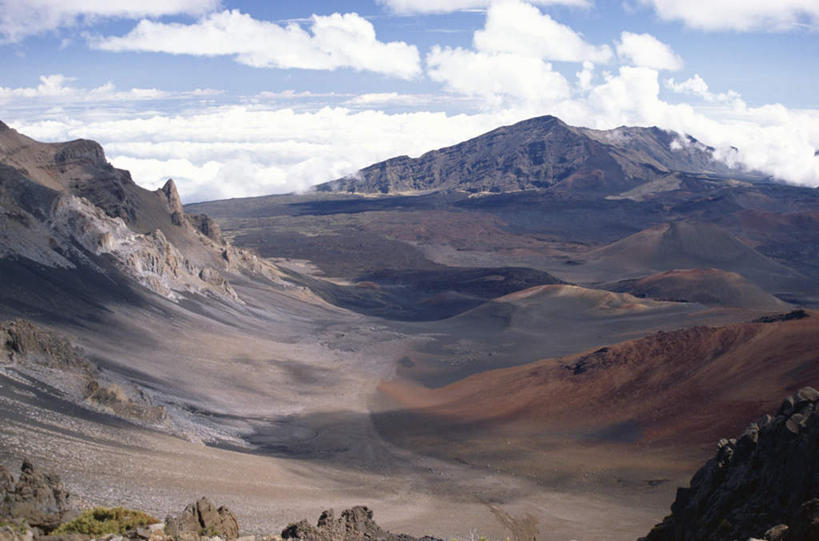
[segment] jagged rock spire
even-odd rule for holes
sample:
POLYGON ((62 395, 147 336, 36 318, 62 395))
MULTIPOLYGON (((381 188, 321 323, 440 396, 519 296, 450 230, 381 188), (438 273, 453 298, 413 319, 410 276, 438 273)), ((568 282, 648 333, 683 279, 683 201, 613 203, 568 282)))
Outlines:
POLYGON ((170 212, 175 213, 184 214, 181 200, 173 179, 168 179, 164 186, 159 190, 163 193, 167 200, 170 212))

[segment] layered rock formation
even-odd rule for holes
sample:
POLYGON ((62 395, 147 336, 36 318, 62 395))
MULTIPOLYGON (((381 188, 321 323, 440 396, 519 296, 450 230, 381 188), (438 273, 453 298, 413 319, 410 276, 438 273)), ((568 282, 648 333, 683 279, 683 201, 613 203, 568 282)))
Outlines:
POLYGON ((53 473, 40 471, 29 460, 23 460, 19 476, 17 480, 4 466, 0 465, 0 518, 12 519, 16 522, 24 521, 29 526, 47 533, 54 529, 70 515, 70 495, 65 489, 59 476, 53 473))
POLYGON ((716 455, 694 475, 688 488, 679 488, 669 516, 651 531, 644 541, 700 541, 762 538, 772 541, 810 541, 819 539, 819 410, 819 392, 808 386, 785 400, 774 416, 766 415, 750 425, 739 438, 720 441, 716 455))
POLYGON ((543 116, 500 128, 460 144, 429 152, 416 159, 400 156, 366 167, 353 176, 319 185, 318 191, 339 191, 365 193, 389 193, 434 190, 460 190, 470 192, 504 192, 539 189, 550 189, 563 192, 610 194, 626 193, 644 184, 655 183, 653 190, 676 189, 682 181, 678 173, 703 175, 718 174, 738 174, 713 158, 713 150, 690 137, 654 128, 621 127, 614 130, 603 131, 573 127, 552 116, 543 116))
POLYGON ((217 224, 205 215, 186 216, 174 181, 169 179, 162 188, 152 192, 137 186, 126 171, 116 169, 107 162, 102 147, 93 141, 79 140, 66 143, 39 143, 6 127, 0 134, 0 218, 5 226, 0 229, 0 258, 29 260, 47 267, 67 269, 88 268, 101 273, 110 272, 110 266, 156 293, 176 301, 185 293, 204 294, 235 302, 241 301, 227 279, 231 273, 261 274, 269 280, 280 283, 281 275, 276 267, 226 243, 217 224))

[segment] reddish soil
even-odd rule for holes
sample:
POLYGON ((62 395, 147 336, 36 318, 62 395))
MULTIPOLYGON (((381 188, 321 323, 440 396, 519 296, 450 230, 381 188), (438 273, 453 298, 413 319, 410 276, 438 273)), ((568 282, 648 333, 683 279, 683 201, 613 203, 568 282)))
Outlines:
POLYGON ((592 461, 597 470, 645 469, 660 472, 679 467, 684 469, 707 456, 718 439, 739 434, 749 421, 777 407, 785 396, 806 385, 819 386, 819 314, 811 311, 806 319, 768 323, 749 323, 662 332, 576 355, 477 374, 442 388, 432 390, 399 381, 384 382, 379 389, 400 410, 380 429, 389 439, 420 451, 468 461, 479 459, 492 467, 507 468, 543 479, 592 461))

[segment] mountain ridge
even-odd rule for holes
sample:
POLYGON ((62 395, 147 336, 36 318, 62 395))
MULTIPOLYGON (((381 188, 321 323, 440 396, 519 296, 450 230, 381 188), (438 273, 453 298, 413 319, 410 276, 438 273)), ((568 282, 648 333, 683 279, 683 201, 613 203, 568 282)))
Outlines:
POLYGON ((584 193, 591 192, 613 195, 629 191, 649 182, 654 182, 676 173, 710 176, 750 176, 715 160, 713 148, 704 145, 692 137, 652 127, 648 128, 622 126, 611 130, 597 130, 571 126, 554 116, 546 115, 525 120, 509 126, 503 126, 458 144, 428 152, 417 158, 398 156, 366 167, 353 175, 318 185, 315 189, 320 192, 399 193, 450 190, 497 193, 526 190, 549 190, 561 193, 584 193))

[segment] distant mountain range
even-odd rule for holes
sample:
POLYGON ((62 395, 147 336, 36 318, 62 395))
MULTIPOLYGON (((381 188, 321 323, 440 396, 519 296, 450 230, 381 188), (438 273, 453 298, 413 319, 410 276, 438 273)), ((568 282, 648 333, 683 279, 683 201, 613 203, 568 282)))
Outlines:
POLYGON ((458 190, 470 193, 486 192, 495 193, 540 189, 556 192, 589 193, 600 195, 613 195, 628 192, 647 184, 655 184, 654 190, 677 188, 687 177, 761 179, 761 175, 731 169, 723 162, 715 159, 714 150, 689 136, 656 128, 622 127, 611 130, 596 130, 570 126, 554 116, 542 116, 499 128, 457 145, 429 152, 416 159, 400 156, 366 167, 354 175, 319 185, 317 191, 364 193, 404 193, 437 190, 458 190))

